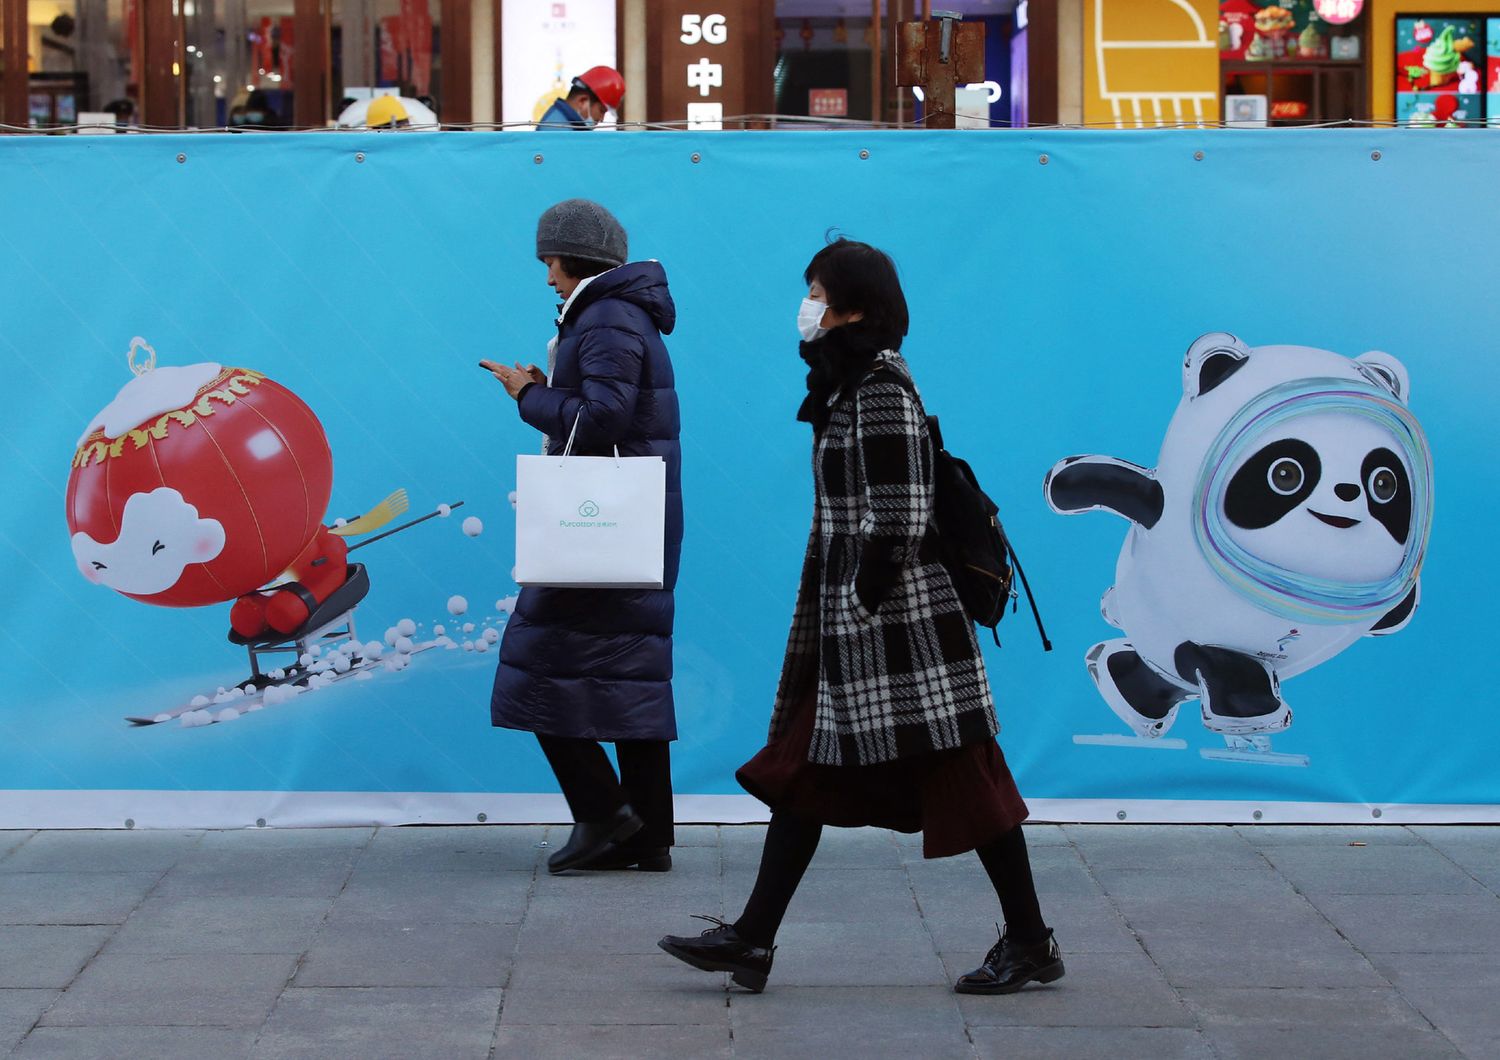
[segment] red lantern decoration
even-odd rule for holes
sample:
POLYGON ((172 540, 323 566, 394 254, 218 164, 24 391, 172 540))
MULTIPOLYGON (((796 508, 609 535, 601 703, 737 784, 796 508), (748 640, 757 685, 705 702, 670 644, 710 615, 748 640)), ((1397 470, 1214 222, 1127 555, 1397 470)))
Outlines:
POLYGON ((155 352, 139 338, 131 346, 132 369, 138 374, 93 421, 74 454, 66 499, 67 521, 79 570, 89 580, 146 603, 162 606, 189 607, 229 601, 273 582, 311 544, 319 533, 331 493, 332 457, 323 428, 311 409, 290 391, 260 373, 248 369, 207 364, 155 369, 155 352), (145 368, 134 365, 137 348, 151 353, 145 368))

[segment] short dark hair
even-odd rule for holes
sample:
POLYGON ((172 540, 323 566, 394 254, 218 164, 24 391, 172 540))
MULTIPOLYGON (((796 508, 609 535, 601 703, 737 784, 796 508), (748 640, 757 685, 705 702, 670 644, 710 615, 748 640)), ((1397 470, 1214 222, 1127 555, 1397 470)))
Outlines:
POLYGON ((558 264, 563 273, 572 279, 580 280, 598 275, 617 267, 607 262, 598 261, 571 256, 558 256, 558 264))
POLYGON ((839 237, 824 247, 811 259, 804 272, 804 280, 809 284, 816 281, 824 288, 831 308, 841 313, 862 311, 864 327, 886 348, 898 351, 909 328, 909 312, 894 262, 888 254, 868 244, 839 237))

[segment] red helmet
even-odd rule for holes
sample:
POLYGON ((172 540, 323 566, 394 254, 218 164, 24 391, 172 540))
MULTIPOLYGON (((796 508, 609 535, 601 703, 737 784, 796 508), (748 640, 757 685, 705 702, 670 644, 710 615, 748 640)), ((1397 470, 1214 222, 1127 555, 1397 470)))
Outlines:
POLYGON ((613 68, 601 65, 592 68, 575 78, 575 85, 581 85, 586 88, 602 103, 609 109, 618 111, 625 93, 625 82, 621 74, 613 68))

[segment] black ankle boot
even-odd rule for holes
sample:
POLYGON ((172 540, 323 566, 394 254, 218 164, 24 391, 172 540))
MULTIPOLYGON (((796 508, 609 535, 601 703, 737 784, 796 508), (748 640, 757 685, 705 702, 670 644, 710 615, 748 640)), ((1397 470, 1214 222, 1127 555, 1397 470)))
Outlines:
POLYGON ((593 871, 635 870, 645 872, 669 872, 673 866, 669 847, 648 845, 640 842, 641 833, 637 833, 635 837, 622 843, 612 843, 605 847, 597 857, 576 867, 593 871))
POLYGON ((623 805, 609 818, 602 821, 576 823, 566 844, 548 858, 548 870, 554 874, 583 867, 591 860, 597 858, 613 843, 624 842, 643 828, 643 822, 628 805, 623 805))
POLYGON ((742 939, 733 926, 717 918, 694 914, 695 918, 707 921, 714 925, 697 936, 664 936, 658 943, 659 947, 669 954, 698 969, 716 972, 729 972, 734 983, 757 993, 764 990, 773 961, 774 947, 756 946, 742 939))
POLYGON ((979 968, 960 977, 955 985, 955 992, 969 994, 1003 994, 1017 992, 1028 982, 1051 983, 1064 976, 1064 965, 1053 933, 1049 930, 1044 940, 1028 945, 1017 944, 1002 932, 999 940, 990 950, 979 968))

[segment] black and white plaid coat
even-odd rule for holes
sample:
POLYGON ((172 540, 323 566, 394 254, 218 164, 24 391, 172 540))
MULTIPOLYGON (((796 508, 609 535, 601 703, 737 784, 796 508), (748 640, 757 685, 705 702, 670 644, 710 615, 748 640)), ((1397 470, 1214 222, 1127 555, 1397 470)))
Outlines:
POLYGON ((834 396, 829 421, 814 445, 815 513, 771 726, 772 739, 785 730, 794 696, 808 696, 815 681, 817 702, 809 760, 831 765, 869 765, 990 739, 998 731, 993 700, 973 627, 943 566, 923 543, 933 505, 933 453, 924 415, 915 395, 889 374, 912 378, 903 357, 887 350, 857 384, 834 396))

